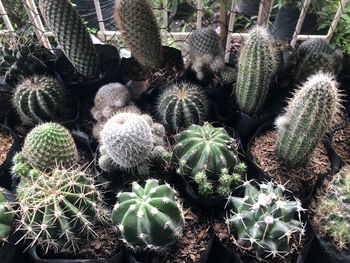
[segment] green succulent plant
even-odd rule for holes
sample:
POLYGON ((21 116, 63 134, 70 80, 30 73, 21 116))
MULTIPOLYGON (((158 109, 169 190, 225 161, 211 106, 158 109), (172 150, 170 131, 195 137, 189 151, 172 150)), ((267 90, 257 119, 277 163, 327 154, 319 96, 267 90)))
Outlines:
POLYGON ((2 241, 6 241, 7 236, 8 237, 12 230, 12 225, 14 221, 15 213, 12 207, 5 197, 5 190, 2 188, 0 188, 0 246, 2 242, 2 241))

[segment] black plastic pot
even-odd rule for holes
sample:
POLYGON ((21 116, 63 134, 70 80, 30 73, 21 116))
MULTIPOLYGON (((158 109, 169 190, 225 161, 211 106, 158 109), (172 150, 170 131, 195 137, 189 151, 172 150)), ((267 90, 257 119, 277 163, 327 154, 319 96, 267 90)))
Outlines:
POLYGON ((240 0, 238 3, 237 8, 237 12, 238 12, 248 17, 257 16, 258 14, 260 2, 260 0, 240 0))
POLYGON ((279 8, 276 18, 271 29, 272 34, 276 40, 291 41, 291 40, 293 36, 298 19, 300 14, 300 10, 296 7, 288 6, 283 6, 279 8))

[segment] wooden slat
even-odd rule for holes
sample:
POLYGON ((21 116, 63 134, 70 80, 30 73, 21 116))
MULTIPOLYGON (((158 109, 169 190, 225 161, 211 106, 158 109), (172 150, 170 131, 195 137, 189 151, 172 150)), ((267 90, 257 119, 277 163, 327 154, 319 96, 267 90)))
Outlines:
POLYGON ((305 17, 307 13, 307 11, 309 7, 311 0, 304 0, 303 6, 297 23, 293 36, 293 37, 290 44, 294 48, 298 39, 298 36, 301 30, 305 17))
POLYGON ((257 24, 263 26, 263 27, 267 27, 268 23, 271 13, 273 6, 273 0, 260 0, 260 5, 258 15, 257 24))
POLYGON ((169 24, 168 17, 168 4, 169 4, 168 0, 163 0, 163 28, 162 32, 163 36, 163 44, 166 45, 167 45, 168 39, 168 22, 169 24))
POLYGON ((329 29, 327 34, 326 41, 328 42, 330 41, 337 26, 341 16, 344 12, 345 7, 348 2, 348 0, 341 0, 339 4, 339 6, 332 22, 329 29))
MULTIPOLYGON (((99 29, 99 30, 104 37, 105 34, 103 33, 107 30, 105 28, 103 16, 101 8, 100 1, 98 0, 94 0, 94 4, 95 8, 98 21, 99 29)), ((101 40, 105 41, 104 38, 101 40)))
POLYGON ((202 26, 203 10, 203 0, 196 0, 198 1, 197 8, 197 29, 201 28, 202 26))
POLYGON ((237 0, 232 0, 230 11, 230 15, 228 27, 228 32, 226 44, 225 57, 225 61, 228 62, 229 58, 229 51, 230 51, 232 36, 231 38, 233 31, 235 22, 236 12, 235 14, 235 9, 237 4, 237 0))
POLYGON ((3 4, 1 0, 0 1, 0 9, 1 15, 3 19, 7 29, 7 34, 13 34, 15 33, 14 30, 13 26, 8 16, 3 4))

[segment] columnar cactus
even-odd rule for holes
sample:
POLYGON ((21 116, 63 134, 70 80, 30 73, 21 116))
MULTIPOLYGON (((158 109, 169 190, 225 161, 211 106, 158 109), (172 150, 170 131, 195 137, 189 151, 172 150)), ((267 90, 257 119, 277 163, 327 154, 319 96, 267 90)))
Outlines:
POLYGON ((25 239, 32 240, 30 246, 38 245, 47 248, 52 248, 56 250, 67 248, 75 251, 81 242, 86 242, 89 236, 95 235, 94 228, 97 223, 103 223, 105 220, 105 212, 102 203, 101 195, 93 183, 93 180, 87 175, 77 170, 68 170, 54 169, 50 175, 38 171, 31 174, 28 180, 22 180, 17 188, 17 196, 20 207, 21 225, 19 228, 24 234, 25 239))
POLYGON ((99 68, 100 64, 99 57, 91 39, 90 35, 79 14, 72 5, 69 0, 39 0, 39 8, 49 30, 54 33, 56 41, 58 42, 66 56, 78 72, 83 76, 87 78, 96 77, 99 72, 99 68))
POLYGON ((284 114, 277 118, 276 125, 278 133, 277 148, 277 156, 286 164, 292 166, 298 166, 304 164, 312 153, 327 131, 333 126, 341 107, 340 102, 340 95, 337 86, 338 85, 330 74, 326 74, 319 72, 308 79, 295 93, 293 97, 289 102, 284 114))
POLYGON ((16 88, 13 99, 13 103, 23 122, 27 124, 31 124, 42 123, 48 121, 53 121, 61 119, 65 113, 64 110, 67 110, 68 99, 64 88, 61 83, 51 77, 41 76, 34 76, 25 80, 20 84, 16 88))
POLYGON ((149 0, 116 0, 115 14, 115 18, 119 26, 122 33, 122 37, 127 47, 138 62, 144 66, 156 69, 160 68, 163 64, 163 60, 161 42, 160 34, 158 25, 151 6, 149 0))
POLYGON ((258 258, 268 258, 283 257, 288 254, 296 247, 300 244, 301 237, 304 235, 304 225, 301 219, 301 215, 304 210, 299 200, 290 201, 283 193, 285 189, 283 185, 278 184, 271 182, 263 183, 259 185, 260 190, 254 187, 251 182, 244 182, 245 194, 243 198, 237 197, 229 197, 228 204, 231 208, 231 213, 227 220, 227 224, 231 227, 236 245, 245 250, 253 251, 258 258))
POLYGON ((77 162, 78 154, 77 149, 71 134, 67 129, 60 125, 55 123, 45 123, 34 128, 26 137, 22 151, 15 156, 13 171, 15 174, 25 176, 30 171, 30 167, 42 171, 50 169, 58 165, 68 168, 77 162))
POLYGON ((209 124, 205 124, 204 126, 192 125, 186 130, 176 135, 175 139, 177 144, 174 147, 174 154, 175 160, 178 166, 177 173, 192 177, 198 185, 199 194, 206 196, 212 195, 215 192, 222 196, 226 197, 232 191, 232 187, 241 181, 241 176, 246 170, 246 166, 242 163, 238 163, 238 159, 237 146, 235 140, 222 128, 215 128, 209 124))
POLYGON ((148 161, 154 158, 158 158, 157 154, 166 154, 164 137, 165 137, 164 127, 158 123, 154 123, 149 115, 141 115, 133 113, 118 113, 108 120, 101 133, 101 141, 100 150, 101 156, 99 160, 99 164, 102 170, 109 172, 118 169, 130 170, 136 168, 140 174, 148 174, 148 161))
POLYGON ((271 79, 276 69, 276 51, 272 44, 270 37, 265 28, 256 25, 250 32, 249 36, 241 53, 239 60, 237 82, 235 88, 235 95, 238 108, 245 113, 252 115, 259 113, 264 103, 268 93, 271 79))
POLYGON ((177 132, 183 128, 187 128, 190 124, 203 124, 207 117, 209 108, 208 107, 208 99, 206 95, 203 90, 199 87, 195 85, 188 83, 182 83, 178 84, 175 84, 167 88, 160 96, 158 100, 157 112, 161 119, 161 121, 169 130, 173 132, 177 132))
POLYGON ((124 241, 130 246, 137 249, 164 249, 175 242, 182 234, 184 226, 184 219, 181 205, 176 199, 176 192, 167 184, 160 186, 156 180, 148 179, 143 189, 137 182, 132 183, 132 192, 120 192, 118 195, 118 201, 114 207, 112 214, 112 219, 113 223, 117 224, 124 241))
POLYGON ((14 220, 15 214, 15 213, 12 208, 8 201, 6 199, 5 194, 5 190, 2 188, 0 188, 0 247, 3 240, 4 242, 12 230, 12 224, 14 220))

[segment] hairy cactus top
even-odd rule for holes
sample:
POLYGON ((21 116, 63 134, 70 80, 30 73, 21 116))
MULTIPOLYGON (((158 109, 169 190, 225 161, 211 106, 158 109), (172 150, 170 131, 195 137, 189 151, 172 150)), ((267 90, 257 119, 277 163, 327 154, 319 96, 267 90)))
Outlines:
POLYGON ((12 229, 12 224, 14 220, 15 214, 15 213, 12 208, 8 201, 6 200, 4 191, 6 191, 2 188, 0 188, 0 247, 1 245, 1 241, 5 241, 7 237, 10 233, 12 229))
POLYGON ((132 192, 120 192, 118 195, 118 202, 115 206, 112 213, 112 221, 117 224, 120 231, 125 242, 131 247, 144 249, 148 248, 153 249, 163 249, 177 241, 177 238, 182 235, 184 224, 184 219, 182 209, 180 203, 176 201, 175 190, 167 184, 160 186, 156 180, 148 179, 144 187, 135 182, 132 185, 132 192))
POLYGON ((244 250, 253 250, 258 258, 268 258, 283 257, 291 252, 294 247, 298 246, 304 233, 304 225, 301 219, 301 213, 304 211, 299 200, 290 201, 284 194, 285 189, 283 185, 272 183, 274 182, 263 183, 259 185, 260 190, 254 187, 251 182, 244 182, 245 194, 243 198, 230 196, 227 203, 232 207, 231 214, 227 219, 227 223, 231 228, 237 245, 244 250))

